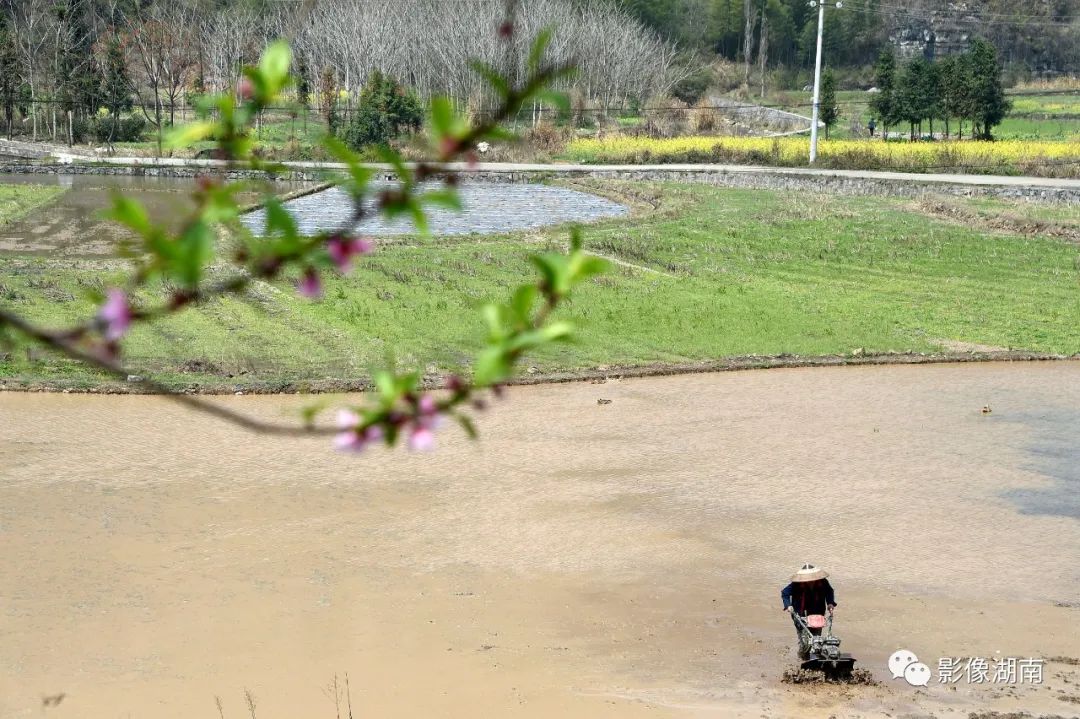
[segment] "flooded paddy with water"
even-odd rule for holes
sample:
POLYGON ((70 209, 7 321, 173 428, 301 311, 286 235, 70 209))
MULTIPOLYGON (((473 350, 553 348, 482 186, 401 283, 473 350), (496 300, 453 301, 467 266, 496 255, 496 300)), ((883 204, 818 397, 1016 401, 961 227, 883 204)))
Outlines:
MULTIPOLYGON (((134 239, 134 235, 101 215, 111 204, 113 194, 120 191, 143 204, 151 221, 175 225, 192 206, 190 194, 194 186, 191 178, 113 175, 17 175, 0 173, 0 184, 59 184, 68 190, 55 201, 20 220, 0 226, 0 251, 58 256, 89 257, 115 254, 120 239, 134 239)), ((432 206, 428 211, 429 227, 435 235, 490 234, 538 228, 572 222, 588 222, 630 214, 627 207, 594 195, 566 188, 541 185, 467 182, 458 187, 462 211, 432 206)), ((302 233, 338 230, 353 212, 348 196, 336 187, 292 199, 286 204, 302 233)), ((368 203, 372 216, 356 227, 360 231, 382 237, 417 232, 410 218, 387 219, 376 216, 373 199, 368 203)), ((244 224, 258 235, 264 227, 265 212, 257 210, 244 216, 244 224)), ((315 183, 279 182, 274 186, 284 195, 315 187, 315 183)), ((241 204, 259 201, 255 193, 241 193, 241 204)), ((376 182, 376 188, 390 185, 376 182)))
MULTIPOLYGON (((1068 716, 1076 713, 1080 668, 1061 660, 1080 657, 1080 523, 1077 511, 1080 421, 1080 362, 772 370, 515 388, 481 420, 479 443, 447 427, 434 454, 374 451, 358 457, 334 454, 325 440, 257 436, 153 397, 0 393, 0 717, 219 717, 248 717, 248 692, 259 718, 335 716, 346 673, 355 717, 630 717, 955 716, 988 709, 1068 716), (837 634, 880 684, 852 687, 785 685, 779 678, 793 663, 791 622, 780 612, 779 589, 805 560, 827 567, 838 595, 837 634), (939 685, 919 689, 890 678, 885 660, 897 648, 909 649, 936 670, 938 657, 1049 657, 1043 685, 939 685), (61 703, 44 709, 42 699, 63 693, 61 703)), ((218 400, 261 417, 285 417, 305 400, 295 397, 232 397, 218 400)))

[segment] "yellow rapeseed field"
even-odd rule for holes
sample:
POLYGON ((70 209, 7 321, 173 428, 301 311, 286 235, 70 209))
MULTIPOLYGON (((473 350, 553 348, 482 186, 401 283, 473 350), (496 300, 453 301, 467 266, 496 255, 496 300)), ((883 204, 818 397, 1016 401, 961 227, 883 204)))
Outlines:
MULTIPOLYGON (((1080 176, 1080 141, 1059 142, 1019 140, 910 142, 855 140, 823 140, 819 142, 818 165, 825 167, 848 169, 889 169, 915 171, 943 171, 1050 175, 1067 177, 1080 176)), ((666 139, 626 136, 610 136, 598 139, 592 138, 575 139, 567 145, 566 159, 582 162, 629 163, 732 162, 788 166, 807 165, 809 139, 805 137, 735 137, 691 136, 666 139)))

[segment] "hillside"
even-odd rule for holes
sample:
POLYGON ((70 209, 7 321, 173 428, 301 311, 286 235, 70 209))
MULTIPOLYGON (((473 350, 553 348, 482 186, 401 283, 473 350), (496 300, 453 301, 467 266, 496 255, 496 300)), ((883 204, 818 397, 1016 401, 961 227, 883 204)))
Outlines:
MULTIPOLYGON (((824 50, 831 64, 843 66, 869 65, 884 46, 890 42, 903 54, 936 55, 965 49, 970 39, 980 36, 991 41, 1009 66, 1040 75, 1080 72, 1080 0, 1034 0, 1024 3, 1007 3, 1002 0, 909 0, 846 0, 840 10, 828 5, 824 50)), ((765 34, 769 66, 811 67, 816 27, 816 13, 805 0, 617 0, 620 4, 645 24, 685 47, 716 54, 735 61, 744 58, 747 13, 751 16, 750 56, 756 60, 765 34)))

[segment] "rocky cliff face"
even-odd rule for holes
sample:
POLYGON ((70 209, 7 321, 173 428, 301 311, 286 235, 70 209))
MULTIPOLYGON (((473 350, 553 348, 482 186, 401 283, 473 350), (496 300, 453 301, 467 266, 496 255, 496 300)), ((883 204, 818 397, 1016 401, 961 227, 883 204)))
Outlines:
POLYGON ((929 59, 964 51, 974 37, 984 37, 996 46, 1003 61, 1025 65, 1034 72, 1049 74, 1078 71, 1080 63, 1080 0, 1027 0, 1019 5, 1013 0, 906 0, 902 6, 899 0, 889 0, 892 8, 883 12, 884 29, 901 58, 907 59, 921 55, 929 59))
POLYGON ((912 2, 908 12, 898 13, 888 20, 889 38, 896 48, 900 57, 907 59, 919 56, 929 59, 966 50, 972 37, 972 29, 978 27, 981 3, 963 2, 936 2, 930 3, 912 2))

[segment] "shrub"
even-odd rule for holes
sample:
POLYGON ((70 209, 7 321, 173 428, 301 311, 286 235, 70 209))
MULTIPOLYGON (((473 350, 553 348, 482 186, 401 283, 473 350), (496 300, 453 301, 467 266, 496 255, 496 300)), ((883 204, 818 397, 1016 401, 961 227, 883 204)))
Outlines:
POLYGON ((713 75, 709 68, 704 67, 696 70, 688 75, 673 86, 671 94, 685 104, 692 105, 696 103, 703 97, 713 81, 713 75))
POLYGON ((73 121, 72 134, 75 142, 94 142, 98 143, 113 142, 137 142, 144 139, 148 128, 148 124, 144 117, 137 115, 115 118, 108 114, 84 118, 77 118, 73 121))
POLYGON ((371 146, 388 144, 408 131, 414 132, 420 129, 423 117, 421 105, 414 93, 379 71, 374 71, 360 94, 358 106, 338 132, 342 140, 354 150, 360 150, 371 146))
POLYGON ((138 142, 145 138, 149 123, 142 117, 137 115, 119 118, 116 123, 115 130, 113 128, 113 119, 108 117, 97 118, 94 129, 95 139, 101 142, 107 142, 111 136, 113 142, 138 142))

